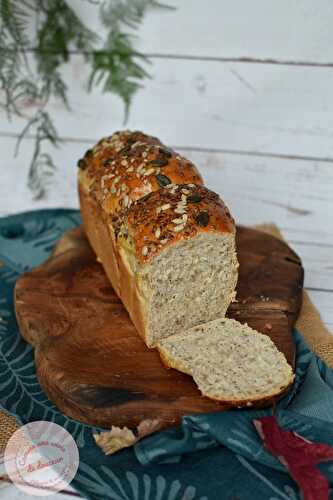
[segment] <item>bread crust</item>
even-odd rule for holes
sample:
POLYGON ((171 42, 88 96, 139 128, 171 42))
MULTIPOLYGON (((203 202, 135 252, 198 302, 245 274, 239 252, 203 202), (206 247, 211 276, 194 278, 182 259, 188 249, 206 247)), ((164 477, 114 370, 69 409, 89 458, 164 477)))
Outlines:
POLYGON ((80 184, 87 188, 106 214, 114 214, 123 209, 128 207, 135 201, 150 193, 159 189, 168 182, 185 184, 192 183, 203 186, 203 180, 198 170, 194 164, 173 150, 162 145, 158 139, 139 132, 132 132, 124 131, 103 139, 91 150, 87 151, 85 155, 79 162, 80 169, 79 178, 80 184))
POLYGON ((142 264, 148 263, 167 247, 183 240, 193 238, 201 233, 210 233, 214 232, 235 234, 235 223, 227 207, 218 195, 205 187, 192 184, 181 184, 175 185, 171 184, 165 188, 153 192, 144 198, 136 201, 130 208, 118 213, 113 219, 114 228, 120 242, 122 238, 130 237, 133 242, 137 260, 142 264))
POLYGON ((217 194, 202 186, 203 181, 195 165, 172 150, 162 145, 158 139, 139 132, 124 131, 103 139, 79 161, 78 187, 83 225, 89 240, 113 287, 125 306, 138 332, 149 347, 153 346, 148 320, 147 292, 140 281, 140 271, 168 246, 196 236, 201 232, 235 233, 235 223, 229 211, 217 194), (134 261, 130 262, 131 254, 126 240, 130 232, 133 244, 134 261), (175 224, 174 219, 187 218, 186 224, 175 224), (170 210, 162 209, 159 213, 157 207, 170 205, 170 210), (180 205, 181 213, 176 212, 180 205))
POLYGON ((91 245, 102 264, 107 275, 114 289, 126 308, 140 336, 146 341, 147 331, 145 308, 145 303, 143 299, 142 294, 137 285, 134 274, 126 261, 126 257, 122 251, 117 247, 113 226, 108 224, 108 220, 98 204, 79 183, 79 192, 81 211, 84 228, 91 245))

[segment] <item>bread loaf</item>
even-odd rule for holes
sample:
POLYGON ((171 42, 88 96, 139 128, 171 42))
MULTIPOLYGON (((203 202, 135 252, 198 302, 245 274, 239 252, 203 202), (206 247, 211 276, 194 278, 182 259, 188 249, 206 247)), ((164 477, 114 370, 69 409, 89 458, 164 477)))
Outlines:
POLYGON ((163 361, 166 365, 193 376, 194 379, 203 395, 231 406, 251 406, 255 404, 271 403, 273 398, 286 391, 293 381, 294 377, 292 370, 284 356, 276 347, 269 337, 231 319, 223 318, 193 328, 181 334, 173 335, 160 341, 157 346, 163 361))
POLYGON ((182 156, 161 144, 159 140, 138 132, 124 131, 102 140, 79 161, 79 191, 82 217, 86 233, 115 290, 123 302, 138 331, 149 347, 153 347, 160 339, 224 315, 235 294, 238 266, 235 247, 235 223, 229 211, 218 195, 204 187, 202 179, 196 167, 182 156))

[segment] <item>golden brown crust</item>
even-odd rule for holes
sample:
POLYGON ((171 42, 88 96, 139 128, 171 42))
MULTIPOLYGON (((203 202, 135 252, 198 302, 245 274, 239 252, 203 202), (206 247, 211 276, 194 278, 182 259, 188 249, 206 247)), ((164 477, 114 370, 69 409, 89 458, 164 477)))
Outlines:
POLYGON ((212 231, 227 233, 235 233, 234 222, 228 210, 218 196, 202 186, 203 181, 196 167, 189 161, 162 145, 158 139, 139 132, 123 131, 103 139, 79 161, 79 190, 81 210, 85 231, 115 290, 123 302, 136 328, 148 346, 152 345, 150 333, 148 327, 147 299, 144 295, 137 272, 140 265, 146 263, 167 245, 195 236, 201 232, 212 231), (134 255, 126 243, 127 233, 125 226, 132 232, 136 255, 135 263, 129 261, 134 255), (159 210, 160 206, 170 203, 170 210, 159 210))
POLYGON ((99 259, 103 264, 104 269, 114 289, 126 308, 138 332, 145 342, 147 342, 147 328, 145 310, 145 304, 132 271, 126 262, 126 258, 117 247, 113 230, 113 227, 109 225, 108 220, 99 205, 79 183, 79 192, 81 212, 85 232, 88 237, 90 243, 99 259))
POLYGON ((114 134, 109 138, 102 139, 92 150, 88 150, 83 159, 78 162, 81 170, 80 176, 82 183, 86 185, 91 194, 98 202, 106 213, 113 214, 121 209, 129 207, 134 201, 164 186, 169 182, 178 183, 190 183, 203 185, 203 181, 195 165, 174 151, 162 145, 158 139, 139 132, 130 132, 126 131, 114 134))
POLYGON ((219 196, 205 187, 192 184, 180 185, 169 184, 166 188, 162 188, 137 201, 128 209, 118 214, 112 220, 119 239, 126 238, 130 235, 134 243, 137 260, 141 263, 147 263, 169 245, 176 243, 181 240, 192 238, 202 232, 235 233, 235 223, 228 209, 219 196))

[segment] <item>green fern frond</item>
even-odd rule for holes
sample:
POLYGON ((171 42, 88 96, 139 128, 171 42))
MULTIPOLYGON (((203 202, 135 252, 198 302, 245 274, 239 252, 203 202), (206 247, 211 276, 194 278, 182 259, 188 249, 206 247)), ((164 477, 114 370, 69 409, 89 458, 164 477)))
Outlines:
POLYGON ((51 99, 58 99, 70 110, 66 85, 61 72, 62 66, 70 60, 72 53, 77 51, 83 54, 91 68, 88 84, 88 89, 98 86, 105 93, 117 94, 123 101, 125 108, 125 122, 134 95, 149 76, 144 66, 150 61, 146 57, 135 49, 135 38, 132 33, 127 33, 125 29, 136 30, 149 8, 169 8, 154 0, 86 0, 98 8, 102 24, 107 30, 104 42, 84 24, 71 6, 70 0, 0 0, 0 81, 1 99, 0 106, 6 110, 8 117, 23 116, 24 105, 29 104, 36 108, 35 116, 29 118, 17 141, 16 151, 24 137, 33 135, 35 139, 33 156, 29 168, 28 184, 37 199, 46 193, 46 180, 50 178, 55 166, 50 155, 43 151, 44 142, 57 147, 60 141, 56 129, 46 109, 51 99), (31 20, 37 27, 34 35, 31 30, 31 20), (27 49, 31 52, 28 58, 27 49))

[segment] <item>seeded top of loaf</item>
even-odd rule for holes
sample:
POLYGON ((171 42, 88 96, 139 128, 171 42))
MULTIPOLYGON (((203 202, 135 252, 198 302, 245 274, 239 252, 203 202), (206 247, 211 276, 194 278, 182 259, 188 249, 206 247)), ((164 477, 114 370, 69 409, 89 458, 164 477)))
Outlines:
POLYGON ((189 183, 191 184, 171 184, 147 195, 133 203, 131 207, 119 213, 113 220, 113 225, 118 238, 131 239, 134 245, 137 258, 142 264, 149 261, 168 245, 172 244, 182 239, 191 238, 200 233, 207 232, 234 233, 235 229, 235 223, 227 207, 218 195, 205 187, 189 183))
POLYGON ((110 137, 102 139, 93 149, 88 151, 83 159, 78 162, 82 172, 81 179, 89 189, 90 193, 100 204, 106 213, 114 213, 123 208, 127 208, 136 200, 170 183, 186 183, 203 184, 203 181, 195 165, 174 151, 162 145, 158 139, 139 132, 124 131, 114 134, 110 137))

